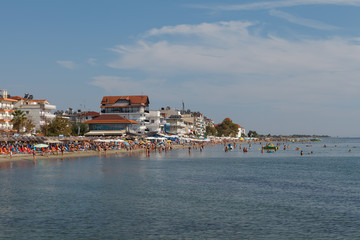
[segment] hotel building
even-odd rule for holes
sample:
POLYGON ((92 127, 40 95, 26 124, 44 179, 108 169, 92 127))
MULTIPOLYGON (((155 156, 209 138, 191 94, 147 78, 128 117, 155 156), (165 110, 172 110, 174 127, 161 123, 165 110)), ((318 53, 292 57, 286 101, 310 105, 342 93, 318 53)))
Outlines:
POLYGON ((28 119, 30 119, 35 126, 35 131, 40 131, 41 127, 47 124, 55 118, 55 115, 51 113, 51 111, 56 109, 56 105, 50 105, 50 103, 46 100, 35 100, 31 98, 33 97, 28 98, 24 98, 16 96, 10 98, 16 101, 15 105, 15 109, 23 111, 26 115, 28 119))
POLYGON ((144 95, 138 95, 134 96, 104 96, 101 102, 101 115, 118 115, 126 119, 135 122, 128 127, 128 133, 139 135, 145 134, 149 132, 149 130, 147 127, 147 123, 149 122, 146 117, 149 113, 149 100, 148 96, 144 95))
POLYGON ((13 127, 13 125, 11 121, 13 119, 13 115, 12 114, 14 111, 14 103, 17 101, 9 98, 8 99, 7 91, 3 90, 0 90, 2 93, 2 95, 0 97, 0 133, 2 134, 6 133, 10 133, 14 132, 13 127))

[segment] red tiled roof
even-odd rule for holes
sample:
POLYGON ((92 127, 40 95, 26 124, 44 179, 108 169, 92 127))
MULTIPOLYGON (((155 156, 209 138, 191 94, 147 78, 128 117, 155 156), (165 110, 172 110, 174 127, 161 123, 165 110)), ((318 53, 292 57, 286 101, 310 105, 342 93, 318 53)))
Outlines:
POLYGON ((130 102, 130 104, 149 104, 149 100, 148 96, 144 95, 137 95, 135 96, 104 96, 101 102, 101 104, 114 104, 119 100, 126 100, 130 102))
POLYGON ((132 107, 145 107, 142 105, 104 105, 106 106, 101 106, 101 108, 105 108, 120 107, 125 107, 123 108, 132 107))
POLYGON ((137 122, 132 120, 129 120, 116 114, 110 114, 108 115, 101 115, 91 120, 86 121, 83 123, 88 124, 106 123, 116 123, 133 124, 137 124, 137 122))
POLYGON ((17 96, 12 96, 14 97, 10 97, 10 99, 15 100, 17 101, 22 100, 33 102, 48 102, 47 100, 43 99, 39 100, 31 99, 27 99, 17 96))
POLYGON ((9 97, 12 99, 16 100, 20 100, 24 99, 24 98, 17 96, 13 96, 15 97, 9 97))
POLYGON ((5 101, 16 102, 18 101, 11 98, 0 98, 0 100, 5 101))
POLYGON ((91 111, 83 113, 79 114, 82 116, 99 116, 101 115, 97 112, 91 111))
POLYGON ((16 110, 10 109, 0 109, 0 112, 13 112, 16 110))

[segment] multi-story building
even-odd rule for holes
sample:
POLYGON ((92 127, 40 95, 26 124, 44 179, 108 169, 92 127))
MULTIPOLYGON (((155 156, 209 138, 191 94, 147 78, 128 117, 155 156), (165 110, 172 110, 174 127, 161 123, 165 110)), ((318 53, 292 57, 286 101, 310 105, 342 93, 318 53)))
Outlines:
POLYGON ((20 110, 24 112, 27 116, 28 120, 29 118, 35 126, 35 130, 38 131, 42 128, 41 127, 47 124, 55 118, 55 116, 51 111, 56 109, 56 105, 50 105, 50 103, 46 100, 38 100, 32 99, 32 97, 28 98, 24 98, 17 96, 13 97, 11 97, 11 99, 16 100, 15 106, 14 106, 16 110, 20 110))
POLYGON ((124 118, 137 122, 137 124, 131 124, 129 127, 129 133, 136 134, 145 134, 149 132, 149 130, 147 127, 147 121, 146 117, 149 112, 149 100, 148 96, 144 95, 137 95, 135 96, 104 96, 101 102, 101 114, 103 115, 110 114, 114 114, 119 115, 124 118))
POLYGON ((164 125, 164 118, 161 116, 160 111, 154 110, 150 110, 148 115, 146 117, 147 127, 149 131, 149 134, 153 134, 160 133, 162 128, 164 125))
POLYGON ((4 134, 5 133, 10 133, 14 132, 13 127, 13 125, 11 121, 13 117, 12 114, 14 111, 14 103, 17 101, 9 98, 8 99, 7 91, 3 90, 0 90, 2 93, 2 95, 0 97, 0 133, 4 134))
POLYGON ((181 115, 173 115, 167 118, 166 119, 165 132, 167 133, 181 135, 185 135, 186 133, 186 124, 185 124, 183 119, 182 119, 181 115))
POLYGON ((82 123, 86 121, 92 120, 101 115, 97 112, 91 111, 87 111, 85 112, 79 112, 75 114, 70 117, 71 121, 73 121, 75 123, 82 123))
POLYGON ((206 131, 206 126, 203 114, 199 114, 194 116, 195 119, 194 128, 195 135, 200 136, 204 136, 204 135, 206 131))
POLYGON ((185 126, 185 134, 190 135, 194 135, 195 131, 194 125, 195 123, 195 119, 193 115, 192 114, 188 114, 184 113, 182 114, 181 115, 181 116, 184 122, 185 126))

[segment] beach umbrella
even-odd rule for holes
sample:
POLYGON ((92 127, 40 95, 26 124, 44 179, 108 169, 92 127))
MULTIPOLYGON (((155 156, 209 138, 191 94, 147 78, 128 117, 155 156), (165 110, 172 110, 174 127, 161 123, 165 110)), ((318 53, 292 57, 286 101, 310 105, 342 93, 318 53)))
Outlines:
POLYGON ((46 144, 37 144, 33 146, 35 147, 33 148, 46 148, 49 146, 46 144))

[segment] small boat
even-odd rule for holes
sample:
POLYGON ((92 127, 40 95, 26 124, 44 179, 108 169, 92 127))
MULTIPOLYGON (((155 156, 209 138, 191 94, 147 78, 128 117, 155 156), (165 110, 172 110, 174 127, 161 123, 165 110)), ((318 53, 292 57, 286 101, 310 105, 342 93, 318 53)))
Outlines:
POLYGON ((268 143, 267 145, 263 147, 263 149, 270 150, 277 150, 278 148, 278 146, 274 146, 272 143, 268 143))

